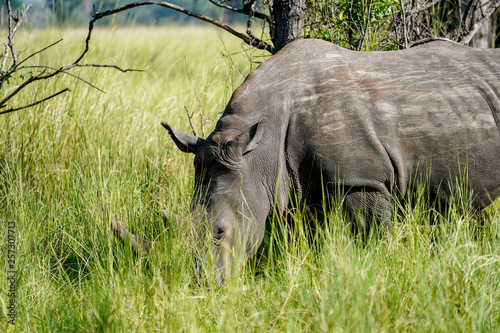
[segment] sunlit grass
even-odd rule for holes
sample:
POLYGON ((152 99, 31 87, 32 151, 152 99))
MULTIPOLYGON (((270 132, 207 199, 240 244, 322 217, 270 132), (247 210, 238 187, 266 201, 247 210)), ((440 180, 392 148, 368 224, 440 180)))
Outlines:
MULTIPOLYGON (((497 204, 485 213, 473 215, 458 199, 447 213, 432 218, 421 196, 416 196, 415 208, 396 205, 391 231, 364 244, 352 236, 348 219, 336 208, 320 226, 313 230, 305 222, 307 213, 301 206, 293 213, 291 225, 277 215, 268 227, 265 243, 258 256, 221 288, 195 284, 186 226, 163 225, 159 210, 166 208, 181 215, 187 212, 193 188, 192 158, 177 151, 160 122, 166 121, 176 128, 188 132, 190 128, 184 107, 195 113, 195 128, 200 136, 199 103, 206 116, 214 116, 223 109, 233 91, 243 80, 227 58, 217 30, 194 28, 147 28, 97 30, 88 62, 112 64, 146 71, 121 73, 111 69, 80 69, 73 72, 106 92, 102 93, 74 77, 63 76, 47 85, 35 86, 17 99, 15 103, 26 103, 68 86, 73 92, 32 109, 0 117, 0 207, 1 235, 7 234, 7 221, 16 221, 18 251, 17 260, 17 331, 292 331, 495 331, 499 329, 500 293, 499 219, 497 204), (115 240, 110 229, 107 205, 133 233, 156 242, 155 249, 147 260, 136 259, 129 249, 115 240)), ((81 50, 86 30, 22 32, 19 38, 26 38, 26 54, 62 37, 65 41, 42 57, 33 58, 35 64, 49 64, 55 67, 72 62, 81 50)), ((5 317, 7 301, 6 262, 0 259, 0 311, 5 317)), ((243 53, 232 57, 244 77, 250 70, 250 65, 243 53)), ((241 49, 239 42, 222 35, 228 49, 235 53, 241 49)), ((3 257, 8 238, 1 236, 0 243, 3 257)), ((2 332, 10 328, 3 316, 0 325, 2 332)), ((215 124, 209 123, 207 133, 215 124)))

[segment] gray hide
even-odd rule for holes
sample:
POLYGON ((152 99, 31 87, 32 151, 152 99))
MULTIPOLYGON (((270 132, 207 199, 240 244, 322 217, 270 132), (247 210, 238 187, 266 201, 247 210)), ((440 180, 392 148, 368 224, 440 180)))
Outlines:
POLYGON ((245 249, 248 258, 253 255, 263 239, 266 217, 272 212, 274 203, 282 210, 289 206, 289 195, 292 190, 303 201, 314 204, 321 200, 322 189, 338 188, 347 209, 356 217, 358 225, 368 229, 371 220, 377 225, 389 223, 392 206, 391 193, 404 197, 414 180, 425 174, 431 197, 444 204, 451 194, 456 177, 466 176, 474 207, 481 210, 500 194, 500 50, 479 50, 444 41, 436 41, 412 49, 388 52, 354 52, 320 40, 300 40, 290 44, 257 68, 234 93, 215 129, 205 141, 177 131, 164 124, 180 149, 195 154, 196 193, 193 202, 193 223, 196 230, 209 233, 212 237, 219 271, 227 264, 227 254, 239 247, 245 249))

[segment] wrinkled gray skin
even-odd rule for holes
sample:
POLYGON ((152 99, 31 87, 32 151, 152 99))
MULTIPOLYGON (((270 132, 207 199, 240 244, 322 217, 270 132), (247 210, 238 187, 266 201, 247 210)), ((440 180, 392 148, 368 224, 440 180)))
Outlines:
POLYGON ((234 93, 215 129, 205 141, 164 125, 181 151, 195 154, 194 160, 196 188, 192 206, 195 230, 211 233, 219 272, 229 262, 229 252, 242 247, 249 258, 254 255, 263 238, 266 218, 272 212, 274 201, 281 211, 289 206, 289 195, 292 191, 308 204, 319 203, 323 189, 339 188, 346 208, 356 217, 358 225, 368 228, 372 220, 376 225, 388 224, 392 208, 391 193, 403 196, 421 173, 427 175, 430 194, 435 200, 445 203, 453 190, 452 182, 466 171, 473 206, 479 210, 500 195, 500 50, 479 50, 444 41, 437 41, 403 51, 362 53, 346 50, 327 42, 316 40, 300 40, 290 44, 256 69, 234 93))

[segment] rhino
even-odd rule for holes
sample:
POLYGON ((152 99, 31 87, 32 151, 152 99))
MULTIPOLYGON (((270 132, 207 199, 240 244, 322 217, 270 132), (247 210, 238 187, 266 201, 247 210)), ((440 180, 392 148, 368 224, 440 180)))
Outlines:
MULTIPOLYGON (((389 226, 395 197, 405 198, 422 175, 426 177, 426 189, 433 202, 445 205, 453 194, 456 177, 466 176, 468 194, 472 208, 480 211, 500 195, 500 49, 475 49, 449 41, 434 41, 411 49, 383 52, 361 52, 351 51, 322 40, 303 39, 291 43, 255 69, 235 91, 211 134, 205 140, 177 130, 162 122, 178 149, 194 155, 195 185, 190 221, 199 238, 199 247, 208 245, 214 255, 216 271, 221 272, 229 265, 232 253, 239 249, 249 258, 255 254, 264 237, 266 219, 274 210, 285 211, 292 205, 290 193, 307 206, 321 205, 325 193, 340 196, 340 201, 353 218, 353 223, 364 230, 380 226, 389 226), (203 232, 210 234, 208 244, 201 240, 203 232)), ((120 239, 128 238, 135 249, 148 252, 152 244, 131 234, 112 217, 112 226, 120 239)), ((203 255, 197 254, 197 261, 203 260, 203 255)), ((164 218, 170 215, 163 210, 164 218)))

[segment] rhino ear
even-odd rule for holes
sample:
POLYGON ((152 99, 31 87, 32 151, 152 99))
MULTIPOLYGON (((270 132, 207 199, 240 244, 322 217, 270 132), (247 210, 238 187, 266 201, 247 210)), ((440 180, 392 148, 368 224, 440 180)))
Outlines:
POLYGON ((234 140, 242 155, 247 153, 251 151, 257 147, 262 137, 268 118, 266 117, 262 117, 257 124, 254 125, 244 132, 238 135, 234 140))
POLYGON ((204 140, 195 136, 174 129, 167 124, 162 122, 163 127, 168 131, 172 139, 178 148, 183 152, 188 153, 192 153, 196 154, 200 146, 203 144, 204 140))

